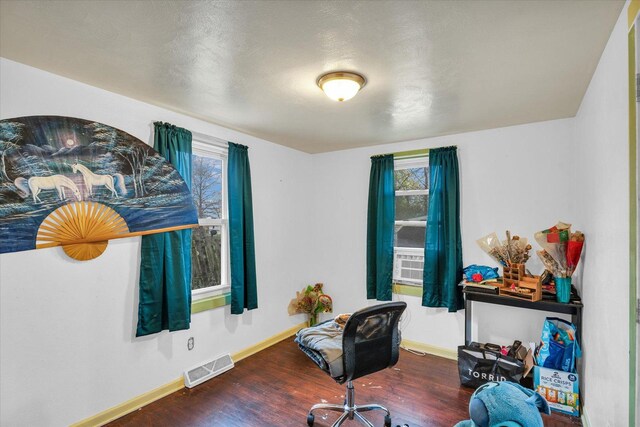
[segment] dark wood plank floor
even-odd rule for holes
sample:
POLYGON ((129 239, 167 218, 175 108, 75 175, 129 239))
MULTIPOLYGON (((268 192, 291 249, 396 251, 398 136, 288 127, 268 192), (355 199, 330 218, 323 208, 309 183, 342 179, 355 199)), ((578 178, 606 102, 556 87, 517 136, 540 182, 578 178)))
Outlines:
MULTIPOLYGON (((321 402, 342 403, 344 396, 344 386, 340 386, 313 364, 297 347, 290 338, 237 363, 235 368, 192 389, 181 390, 109 424, 110 427, 139 426, 222 426, 226 427, 305 426, 307 411, 313 404, 321 402)), ((473 390, 459 386, 456 362, 434 356, 418 356, 402 350, 398 364, 393 368, 356 380, 356 404, 379 403, 391 410, 393 426, 407 424, 411 427, 451 427, 459 421, 468 418, 468 402, 473 390)), ((577 419, 555 414, 544 418, 546 427, 557 427, 581 425, 577 419)), ((317 411, 315 426, 322 427, 330 426, 339 414, 317 411)), ((377 426, 383 424, 383 414, 379 411, 367 412, 367 417, 377 426)), ((360 425, 357 420, 345 422, 344 426, 360 425)))

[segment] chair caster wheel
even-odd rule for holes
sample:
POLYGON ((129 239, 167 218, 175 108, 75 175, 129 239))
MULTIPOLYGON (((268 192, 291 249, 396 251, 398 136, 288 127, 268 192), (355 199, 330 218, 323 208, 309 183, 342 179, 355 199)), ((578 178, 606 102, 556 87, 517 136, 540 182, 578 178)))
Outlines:
POLYGON ((312 427, 314 424, 314 418, 315 418, 313 414, 309 413, 307 417, 307 425, 310 427, 312 427))
POLYGON ((384 427, 391 427, 391 419, 390 415, 385 415, 384 420, 384 427))

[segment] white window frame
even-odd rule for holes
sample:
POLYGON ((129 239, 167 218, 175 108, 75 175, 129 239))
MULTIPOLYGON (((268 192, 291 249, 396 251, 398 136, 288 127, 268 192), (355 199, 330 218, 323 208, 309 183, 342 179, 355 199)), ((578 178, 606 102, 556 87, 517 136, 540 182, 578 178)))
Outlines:
MULTIPOLYGON (((400 265, 399 260, 402 255, 420 256, 424 254, 424 248, 394 247, 393 272, 393 282, 413 286, 422 286, 422 282, 415 279, 405 278, 400 277, 400 265)), ((394 159, 394 174, 398 170, 417 168, 428 166, 428 153, 423 156, 401 159, 394 159)), ((428 197, 429 193, 429 189, 424 190, 395 190, 395 196, 425 195, 428 197)), ((426 227, 426 217, 424 221, 395 221, 394 228, 398 226, 411 226, 426 227)), ((426 180, 430 179, 427 175, 426 180)))
POLYGON ((193 154, 203 157, 208 157, 222 160, 222 165, 221 188, 222 192, 221 203, 221 218, 217 219, 209 218, 199 218, 199 226, 219 226, 221 235, 221 284, 216 286, 192 290, 192 298, 194 301, 220 295, 230 291, 230 267, 229 254, 230 250, 229 241, 228 206, 227 181, 228 151, 228 144, 224 141, 205 135, 193 133, 192 150, 193 154))

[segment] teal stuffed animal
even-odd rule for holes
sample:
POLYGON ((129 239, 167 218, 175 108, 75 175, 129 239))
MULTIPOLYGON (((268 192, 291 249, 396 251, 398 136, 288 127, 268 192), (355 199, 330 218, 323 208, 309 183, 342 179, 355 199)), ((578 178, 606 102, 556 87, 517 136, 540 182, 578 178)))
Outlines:
POLYGON ((544 427, 540 411, 549 415, 550 409, 546 400, 540 395, 532 390, 527 389, 516 383, 503 381, 505 382, 490 382, 481 386, 473 393, 469 405, 469 411, 471 420, 461 421, 454 427, 544 427))

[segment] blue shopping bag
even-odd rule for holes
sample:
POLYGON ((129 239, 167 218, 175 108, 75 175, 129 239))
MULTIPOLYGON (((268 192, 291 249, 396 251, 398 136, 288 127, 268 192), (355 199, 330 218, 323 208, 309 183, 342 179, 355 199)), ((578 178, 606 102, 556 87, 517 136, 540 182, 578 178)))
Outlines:
POLYGON ((566 372, 575 372, 576 368, 575 359, 581 357, 581 350, 577 340, 577 331, 575 326, 571 323, 559 318, 546 318, 543 327, 541 338, 541 347, 538 353, 536 361, 538 365, 547 368, 565 371, 566 372))

